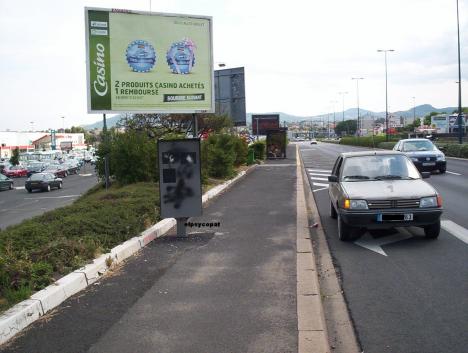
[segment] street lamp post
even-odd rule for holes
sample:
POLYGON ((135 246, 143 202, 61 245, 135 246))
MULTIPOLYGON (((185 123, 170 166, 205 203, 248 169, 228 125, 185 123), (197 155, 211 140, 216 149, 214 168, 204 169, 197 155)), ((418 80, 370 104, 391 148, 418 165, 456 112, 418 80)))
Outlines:
POLYGON ((339 92, 339 93, 342 97, 342 120, 344 123, 344 98, 345 94, 348 94, 348 92, 339 92))
POLYGON ((357 131, 358 137, 360 134, 361 126, 360 117, 359 98, 359 80, 363 80, 365 78, 361 77, 356 77, 358 78, 352 78, 352 80, 356 80, 357 96, 357 131))
POLYGON ((461 90, 461 71, 460 50, 460 39, 459 18, 459 11, 458 0, 456 1, 457 13, 457 27, 458 49, 458 120, 458 131, 459 143, 462 144, 463 142, 462 118, 462 111, 461 90))
POLYGON ((384 52, 385 56, 385 91, 386 111, 386 141, 388 141, 388 97, 387 70, 387 52, 392 52, 395 50, 391 49, 380 49, 376 51, 379 52, 384 52))
POLYGON ((64 121, 65 117, 63 116, 61 117, 62 121, 62 128, 63 132, 62 130, 63 134, 65 132, 64 129, 64 121))
POLYGON ((329 102, 332 103, 333 107, 333 116, 334 132, 334 136, 336 136, 336 113, 335 104, 338 103, 336 100, 333 100, 329 102))

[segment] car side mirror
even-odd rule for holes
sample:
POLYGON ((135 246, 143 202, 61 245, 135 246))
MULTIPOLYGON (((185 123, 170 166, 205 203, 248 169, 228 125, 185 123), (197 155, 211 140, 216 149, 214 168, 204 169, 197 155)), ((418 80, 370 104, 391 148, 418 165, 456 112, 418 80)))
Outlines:
POLYGON ((328 181, 331 182, 338 182, 338 177, 335 175, 331 175, 329 176, 328 177, 328 181))
POLYGON ((430 172, 421 172, 422 178, 425 179, 430 178, 431 174, 430 172))

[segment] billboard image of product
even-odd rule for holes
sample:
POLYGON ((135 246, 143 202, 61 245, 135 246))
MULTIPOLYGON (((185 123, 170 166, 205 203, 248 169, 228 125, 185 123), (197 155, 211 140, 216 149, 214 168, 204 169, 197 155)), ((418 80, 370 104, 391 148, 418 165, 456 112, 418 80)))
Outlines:
POLYGON ((88 113, 136 112, 141 113, 185 113, 214 112, 214 105, 212 45, 212 17, 142 12, 125 10, 85 8, 87 61, 88 113))

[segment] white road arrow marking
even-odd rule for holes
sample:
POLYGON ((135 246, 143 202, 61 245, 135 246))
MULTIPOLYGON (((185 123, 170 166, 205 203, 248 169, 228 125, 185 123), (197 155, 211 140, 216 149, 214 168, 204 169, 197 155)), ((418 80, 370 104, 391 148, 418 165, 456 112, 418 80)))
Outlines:
POLYGON ((369 232, 368 232, 362 237, 353 243, 355 244, 375 252, 384 256, 388 256, 382 248, 382 246, 408 239, 414 236, 404 228, 398 228, 399 233, 388 236, 375 239, 371 236, 369 232))
POLYGON ((328 188, 329 186, 329 184, 323 183, 313 182, 314 187, 315 186, 319 186, 328 188))
POLYGON ((452 221, 448 220, 441 220, 441 228, 448 232, 462 241, 467 244, 468 244, 468 229, 465 228, 459 225, 452 221))

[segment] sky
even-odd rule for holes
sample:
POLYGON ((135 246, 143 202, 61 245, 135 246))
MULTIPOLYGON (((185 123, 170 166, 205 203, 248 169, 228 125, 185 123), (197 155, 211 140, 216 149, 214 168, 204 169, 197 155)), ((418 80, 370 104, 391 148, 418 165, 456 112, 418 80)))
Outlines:
MULTIPOLYGON (((458 105, 458 78, 456 0, 335 0, 331 1, 303 0, 275 1, 255 0, 27 0, 20 1, 0 0, 0 113, 0 130, 21 130, 59 128, 93 123, 101 119, 101 115, 87 113, 85 35, 84 6, 150 11, 176 13, 213 16, 213 54, 215 63, 225 63, 227 68, 245 66, 246 101, 247 111, 255 113, 280 112, 302 116, 312 116, 357 107, 357 86, 351 77, 364 77, 359 82, 359 104, 361 108, 376 111, 385 111, 385 70, 384 55, 376 49, 395 49, 387 55, 389 111, 406 110, 421 104, 431 104, 438 108, 458 105)), ((468 104, 468 0, 459 0, 462 74, 462 103, 468 104)))

